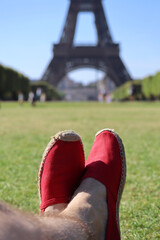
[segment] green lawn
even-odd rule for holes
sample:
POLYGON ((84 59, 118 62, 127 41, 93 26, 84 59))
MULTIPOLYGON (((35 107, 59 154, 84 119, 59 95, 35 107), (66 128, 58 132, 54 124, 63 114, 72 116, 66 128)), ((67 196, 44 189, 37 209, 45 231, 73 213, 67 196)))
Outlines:
POLYGON ((1 199, 21 209, 34 212, 39 212, 39 203, 36 178, 39 165, 43 151, 51 136, 61 130, 68 129, 72 129, 81 135, 87 157, 93 142, 95 133, 99 130, 106 127, 114 129, 122 138, 126 149, 127 165, 127 180, 126 185, 121 203, 120 214, 121 222, 122 239, 140 240, 144 239, 147 240, 160 239, 160 103, 114 103, 110 104, 100 103, 62 103, 57 102, 53 103, 40 103, 34 108, 27 103, 20 107, 17 103, 1 103, 0 114, 0 199, 1 199))

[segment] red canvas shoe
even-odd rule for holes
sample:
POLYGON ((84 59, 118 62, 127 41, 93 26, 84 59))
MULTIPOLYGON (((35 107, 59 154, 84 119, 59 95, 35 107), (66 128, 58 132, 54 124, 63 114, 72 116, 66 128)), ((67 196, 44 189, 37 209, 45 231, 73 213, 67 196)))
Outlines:
POLYGON ((122 193, 124 188, 126 176, 126 165, 125 154, 123 144, 120 138, 116 133, 109 129, 104 129, 97 133, 95 140, 87 160, 83 179, 88 177, 93 178, 99 181, 106 186, 107 192, 108 217, 106 229, 106 233, 105 240, 120 240, 119 214, 119 206, 122 193))
POLYGON ((39 171, 38 179, 39 185, 39 190, 41 202, 40 208, 42 212, 49 206, 60 203, 68 203, 70 200, 74 192, 78 185, 84 169, 85 162, 83 146, 81 139, 78 134, 72 131, 66 130, 55 135, 51 140, 45 149, 39 171))

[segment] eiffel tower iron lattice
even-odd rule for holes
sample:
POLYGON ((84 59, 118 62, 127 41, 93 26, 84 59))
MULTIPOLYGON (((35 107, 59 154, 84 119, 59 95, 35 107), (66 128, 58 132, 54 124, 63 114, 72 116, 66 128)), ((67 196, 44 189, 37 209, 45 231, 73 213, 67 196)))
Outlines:
POLYGON ((57 86, 58 84, 67 73, 73 70, 77 69, 81 67, 91 67, 96 69, 101 70, 105 73, 107 77, 113 81, 116 86, 119 86, 127 81, 131 80, 131 78, 119 55, 119 44, 114 44, 106 19, 102 3, 102 0, 70 0, 70 5, 62 35, 59 43, 54 45, 53 52, 53 57, 44 74, 42 80, 46 81, 52 85, 57 86), (73 42, 76 28, 77 18, 79 12, 92 12, 95 17, 95 24, 97 32, 98 41, 96 46, 74 46, 73 42))

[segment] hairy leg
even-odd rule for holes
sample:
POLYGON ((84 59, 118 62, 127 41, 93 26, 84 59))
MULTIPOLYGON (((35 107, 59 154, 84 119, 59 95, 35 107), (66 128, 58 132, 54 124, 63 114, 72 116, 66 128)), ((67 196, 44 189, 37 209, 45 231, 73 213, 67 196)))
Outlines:
POLYGON ((41 217, 39 220, 44 228, 45 234, 48 237, 47 240, 89 240, 93 240, 92 236, 87 225, 80 220, 80 219, 68 216, 57 216, 53 215, 49 217, 41 217))
POLYGON ((0 204, 0 240, 17 240, 21 239, 26 240, 78 240, 104 240, 107 216, 106 190, 104 185, 92 178, 88 178, 84 180, 76 191, 71 201, 67 207, 62 204, 57 205, 49 207, 42 217, 33 217, 15 210, 10 209, 3 204, 0 204), (62 210, 66 207, 64 211, 62 210))
POLYGON ((84 180, 76 191, 71 201, 66 209, 61 213, 60 212, 60 216, 66 216, 72 217, 76 219, 78 219, 82 222, 88 227, 90 234, 92 238, 90 239, 100 240, 104 240, 105 236, 106 226, 108 215, 107 205, 106 198, 107 198, 106 194, 106 189, 104 185, 98 181, 92 178, 88 178, 84 180))
POLYGON ((0 239, 3 240, 17 240, 21 239, 26 240, 30 239, 30 240, 34 239, 35 240, 44 240, 46 239, 40 227, 39 226, 38 222, 35 217, 30 216, 27 214, 22 213, 14 209, 12 209, 3 203, 0 203, 0 239))
POLYGON ((61 212, 66 208, 68 204, 64 203, 60 203, 62 204, 58 204, 52 205, 46 208, 44 212, 44 216, 46 216, 57 215, 61 212))
POLYGON ((0 203, 0 240, 17 240, 21 239, 26 240, 75 240, 89 240, 88 231, 87 227, 80 220, 69 217, 64 217, 53 214, 48 217, 39 217, 31 216, 25 213, 22 213, 16 210, 14 210, 4 204, 0 203))

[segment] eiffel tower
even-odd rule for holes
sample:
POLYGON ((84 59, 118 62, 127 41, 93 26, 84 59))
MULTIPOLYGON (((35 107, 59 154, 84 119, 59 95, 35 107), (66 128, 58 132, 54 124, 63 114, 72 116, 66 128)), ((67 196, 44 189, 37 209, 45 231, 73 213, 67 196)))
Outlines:
POLYGON ((102 3, 102 0, 70 0, 70 4, 68 13, 67 17, 61 38, 59 43, 54 45, 53 50, 53 57, 41 80, 46 81, 56 87, 58 84, 67 73, 78 68, 85 67, 91 67, 102 71, 106 74, 106 78, 111 79, 115 86, 119 86, 127 81, 132 80, 124 65, 119 55, 119 44, 114 43, 107 23, 102 3), (76 28, 77 18, 79 12, 92 12, 95 17, 95 24, 97 32, 98 41, 96 46, 74 46, 73 42, 76 28))

